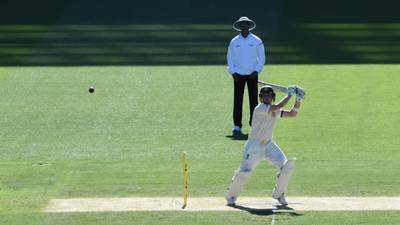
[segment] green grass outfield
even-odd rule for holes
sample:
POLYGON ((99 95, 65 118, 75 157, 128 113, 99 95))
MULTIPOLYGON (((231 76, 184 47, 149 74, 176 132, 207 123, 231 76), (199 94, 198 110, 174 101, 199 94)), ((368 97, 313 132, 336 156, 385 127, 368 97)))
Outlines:
MULTIPOLYGON (((224 66, 173 66, 163 67, 0 67, 0 224, 112 224, 271 224, 271 215, 257 215, 246 212, 151 212, 46 214, 41 212, 51 198, 165 196, 182 196, 182 176, 181 151, 187 151, 189 158, 189 181, 190 197, 223 196, 234 170, 238 168, 245 140, 231 140, 232 116, 232 81, 224 66), (87 90, 90 85, 96 85, 96 92, 90 95, 87 90)), ((296 170, 286 195, 291 196, 400 196, 400 139, 400 107, 398 90, 400 86, 400 65, 292 65, 288 66, 266 66, 259 78, 284 85, 299 84, 306 89, 307 94, 298 118, 278 121, 275 136, 276 141, 289 157, 297 157, 296 170)), ((296 215, 288 213, 276 215, 276 224, 400 224, 400 212, 306 212, 296 215)), ((264 163, 257 168, 242 194, 244 196, 268 196, 275 181, 275 168, 264 163)), ((244 105, 244 125, 248 119, 247 100, 244 105)), ((244 126, 244 132, 248 133, 248 126, 244 126)))

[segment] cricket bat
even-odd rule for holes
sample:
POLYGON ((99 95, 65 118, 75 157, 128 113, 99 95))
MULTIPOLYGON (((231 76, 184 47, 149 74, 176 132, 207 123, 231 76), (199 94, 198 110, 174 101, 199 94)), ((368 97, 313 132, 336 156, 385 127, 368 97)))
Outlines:
POLYGON ((260 80, 258 80, 258 83, 262 85, 268 85, 272 87, 275 91, 284 92, 282 93, 287 93, 288 90, 287 87, 280 85, 267 82, 260 80))

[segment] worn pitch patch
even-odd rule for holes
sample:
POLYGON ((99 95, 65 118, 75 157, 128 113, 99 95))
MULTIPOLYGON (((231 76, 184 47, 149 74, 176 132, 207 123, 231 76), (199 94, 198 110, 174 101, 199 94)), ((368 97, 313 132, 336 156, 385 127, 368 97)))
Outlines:
MULTIPOLYGON (((207 197, 201 198, 189 198, 187 206, 182 210, 183 203, 182 198, 170 197, 155 197, 151 198, 145 197, 133 197, 129 198, 87 198, 65 199, 54 199, 50 201, 44 212, 85 212, 108 211, 238 211, 279 210, 276 200, 270 198, 254 197, 245 197, 239 198, 235 207, 226 206, 226 202, 224 198, 207 197)), ((400 197, 287 197, 289 203, 288 208, 282 208, 286 210, 307 211, 360 211, 371 210, 375 211, 384 210, 400 210, 400 197)))

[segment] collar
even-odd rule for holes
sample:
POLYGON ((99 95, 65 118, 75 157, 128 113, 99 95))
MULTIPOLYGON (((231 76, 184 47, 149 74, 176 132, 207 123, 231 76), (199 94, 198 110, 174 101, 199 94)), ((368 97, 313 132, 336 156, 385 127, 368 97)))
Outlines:
POLYGON ((248 39, 252 34, 250 31, 248 35, 246 38, 241 35, 243 34, 239 33, 239 36, 243 39, 248 39))

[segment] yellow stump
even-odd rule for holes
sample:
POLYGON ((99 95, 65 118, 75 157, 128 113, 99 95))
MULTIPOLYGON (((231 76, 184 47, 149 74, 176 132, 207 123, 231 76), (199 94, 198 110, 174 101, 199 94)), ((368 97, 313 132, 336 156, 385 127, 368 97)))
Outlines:
POLYGON ((185 208, 187 206, 188 192, 188 163, 186 151, 182 153, 183 169, 183 178, 184 190, 184 194, 183 198, 184 200, 184 204, 182 208, 185 208))

